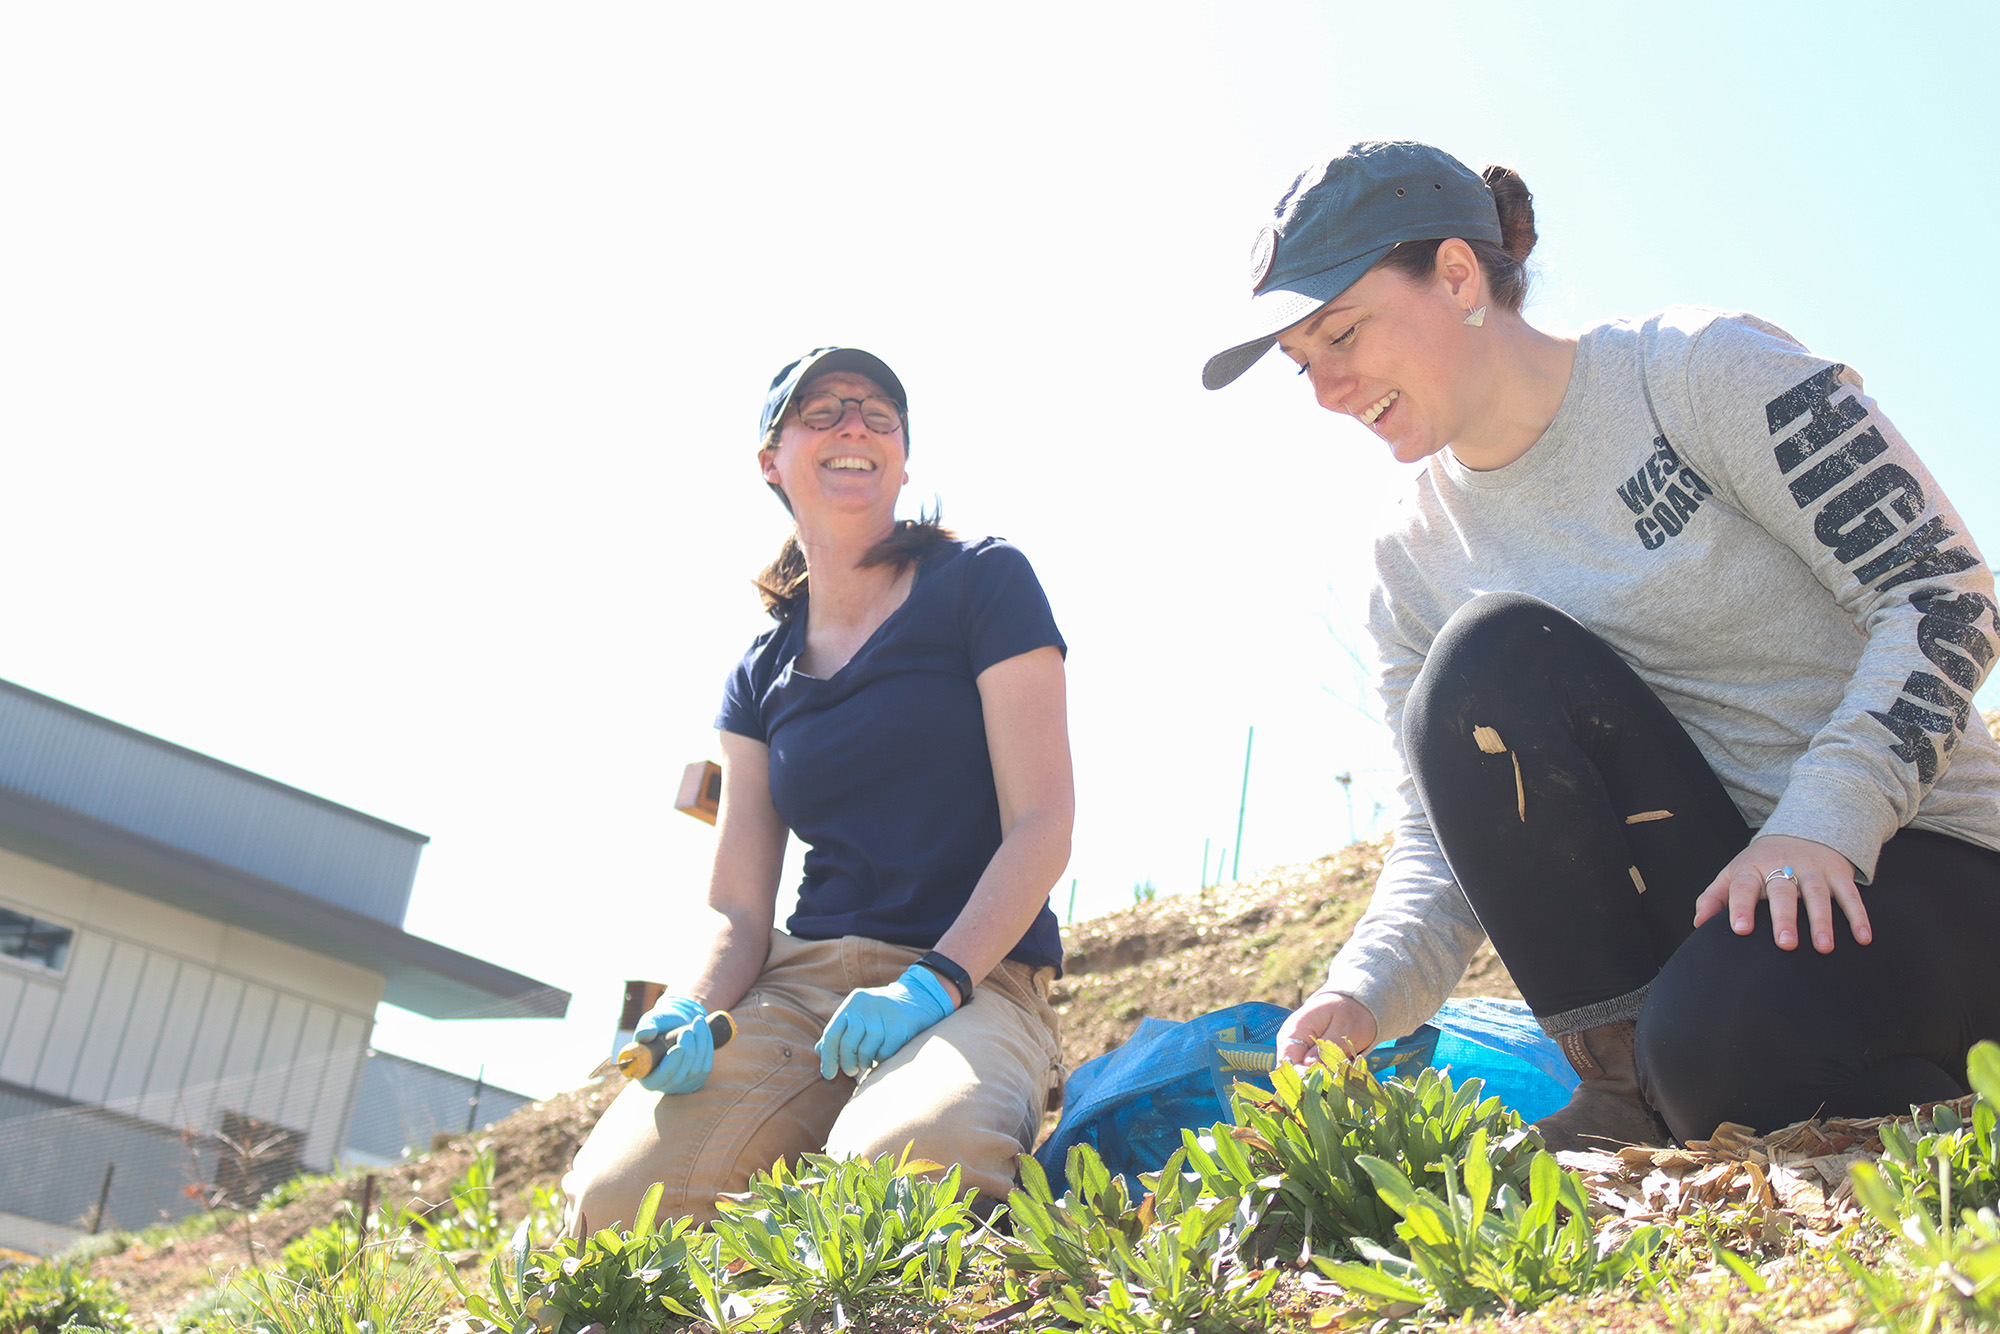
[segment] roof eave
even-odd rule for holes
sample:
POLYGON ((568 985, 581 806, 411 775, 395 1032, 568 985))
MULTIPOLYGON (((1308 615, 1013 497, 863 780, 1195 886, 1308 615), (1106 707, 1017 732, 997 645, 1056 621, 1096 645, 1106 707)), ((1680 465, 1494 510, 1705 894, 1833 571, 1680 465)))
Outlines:
POLYGON ((384 1001, 430 1018, 560 1018, 566 1014, 570 993, 268 880, 0 786, 0 844, 66 869, 359 967, 385 977, 384 1001))

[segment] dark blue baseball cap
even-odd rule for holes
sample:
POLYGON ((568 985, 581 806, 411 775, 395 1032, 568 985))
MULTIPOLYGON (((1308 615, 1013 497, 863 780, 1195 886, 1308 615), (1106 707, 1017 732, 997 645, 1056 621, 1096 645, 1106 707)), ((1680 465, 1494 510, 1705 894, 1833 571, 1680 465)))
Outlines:
POLYGON ((1278 335, 1337 298, 1401 242, 1453 237, 1501 243, 1502 235, 1494 196, 1481 177, 1442 149, 1411 141, 1360 141, 1303 170, 1274 207, 1274 222, 1260 231, 1252 249, 1252 303, 1231 345, 1205 363, 1203 385, 1212 391, 1233 382, 1273 346, 1278 335))
POLYGON ((771 382, 760 418, 759 445, 768 437, 772 424, 781 419, 800 387, 814 376, 843 371, 863 375, 878 384, 897 405, 903 415, 906 453, 908 448, 908 405, 906 392, 899 378, 880 358, 858 348, 823 347, 812 350, 783 367, 771 382))

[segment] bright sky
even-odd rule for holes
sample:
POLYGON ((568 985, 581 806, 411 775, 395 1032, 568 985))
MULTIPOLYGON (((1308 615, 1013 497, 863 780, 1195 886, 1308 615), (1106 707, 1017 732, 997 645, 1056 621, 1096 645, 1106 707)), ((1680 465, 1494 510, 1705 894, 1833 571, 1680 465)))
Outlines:
POLYGON ((1199 883, 1205 839, 1233 846, 1246 728, 1256 727, 1241 872, 1320 855, 1348 841, 1347 771, 1360 834, 1388 798, 1387 748, 1358 668, 1369 527, 1407 477, 1359 427, 1321 411, 1275 356, 1218 395, 1197 381, 1247 295, 1249 244, 1280 190, 1303 164, 1353 137, 1414 137, 1519 169, 1538 198, 1540 283, 1529 317, 1559 333, 1681 301, 1753 310, 1859 369, 1988 547, 2000 545, 2000 466, 1988 404, 2000 339, 1983 261, 1995 225, 1998 7, 1593 3, 534 6, 398 3, 12 6, 0 19, 0 434, 11 468, 0 555, 11 572, 0 676, 430 835, 407 929, 574 991, 568 1021, 435 1023, 384 1008, 377 1045, 538 1095, 573 1085, 607 1050, 623 978, 671 977, 705 878, 712 831, 670 810, 681 766, 710 754, 722 678, 764 621, 747 583, 786 530, 752 460, 761 391, 779 365, 816 343, 863 345, 894 365, 912 394, 911 505, 936 497, 961 533, 1006 535, 1035 561, 1067 637, 1080 823, 1056 908, 1086 916, 1199 883))

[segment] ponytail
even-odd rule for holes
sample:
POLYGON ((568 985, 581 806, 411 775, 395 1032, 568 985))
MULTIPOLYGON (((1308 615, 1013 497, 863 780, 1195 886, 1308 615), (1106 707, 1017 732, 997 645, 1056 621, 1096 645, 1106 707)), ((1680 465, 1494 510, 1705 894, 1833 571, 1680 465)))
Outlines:
MULTIPOLYGON (((1508 166, 1486 166, 1481 175, 1494 196, 1502 237, 1500 244, 1477 239, 1466 241, 1479 261, 1492 302, 1504 310, 1519 313, 1527 297, 1529 284, 1526 262, 1538 240, 1531 194, 1519 174, 1508 166)), ((1443 238, 1405 242, 1394 247, 1379 263, 1417 282, 1427 281, 1435 272, 1437 250, 1443 238)))
MULTIPOLYGON (((785 539, 775 559, 753 580, 766 612, 779 622, 787 621, 807 602, 809 591, 807 562, 795 529, 785 539)), ((869 550, 860 562, 862 569, 891 564, 899 571, 927 558, 938 546, 958 540, 955 533, 942 525, 940 509, 921 513, 916 520, 898 520, 889 534, 869 550)))

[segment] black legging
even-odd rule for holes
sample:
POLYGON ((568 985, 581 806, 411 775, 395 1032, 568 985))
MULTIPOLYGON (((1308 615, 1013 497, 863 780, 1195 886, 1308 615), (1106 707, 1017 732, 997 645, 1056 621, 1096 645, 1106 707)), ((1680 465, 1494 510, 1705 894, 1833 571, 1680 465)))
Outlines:
POLYGON ((1668 709, 1608 645, 1549 604, 1521 594, 1491 593, 1462 606, 1439 633, 1407 702, 1403 739, 1418 791, 1451 869, 1531 1009, 1555 1033, 1636 1017, 1640 1086, 1679 1139, 1706 1137, 1724 1119, 1768 1131, 1813 1115, 1874 1116, 1965 1093, 1966 1052, 1975 1040, 2000 1037, 2000 853, 1932 832, 1904 829, 1883 846, 1872 883, 1862 889, 1875 941, 1857 945, 1838 905, 1831 906, 1836 947, 1826 956, 1812 950, 1801 903, 1798 950, 1777 949, 1764 902, 1751 935, 1736 936, 1724 911, 1694 930, 1695 898, 1753 836, 1720 783, 1668 709), (1626 816, 1661 811, 1670 817, 1627 824, 1626 816))

